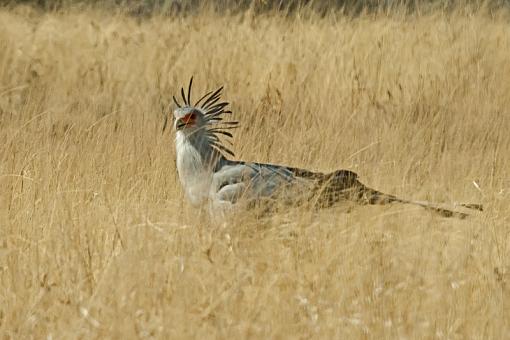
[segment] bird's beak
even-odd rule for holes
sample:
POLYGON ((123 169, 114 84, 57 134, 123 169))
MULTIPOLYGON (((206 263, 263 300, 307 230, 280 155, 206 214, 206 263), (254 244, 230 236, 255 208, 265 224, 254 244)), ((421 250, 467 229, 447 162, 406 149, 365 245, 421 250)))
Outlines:
POLYGON ((178 119, 176 123, 176 131, 178 131, 182 129, 186 126, 186 124, 182 119, 178 119))

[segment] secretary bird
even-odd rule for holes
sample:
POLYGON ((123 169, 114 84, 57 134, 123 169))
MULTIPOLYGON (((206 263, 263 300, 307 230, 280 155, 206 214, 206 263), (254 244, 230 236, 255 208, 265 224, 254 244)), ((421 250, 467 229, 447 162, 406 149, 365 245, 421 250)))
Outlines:
MULTIPOLYGON (((424 201, 407 200, 369 188, 360 182, 356 173, 348 170, 338 170, 328 174, 279 165, 229 160, 226 155, 234 156, 233 152, 223 143, 220 137, 228 139, 234 137, 230 131, 238 126, 238 121, 225 121, 223 115, 233 113, 226 109, 229 103, 221 100, 221 94, 223 87, 205 94, 193 105, 191 101, 192 77, 186 94, 181 87, 182 104, 173 96, 176 108, 173 112, 173 126, 176 133, 175 139, 177 168, 180 181, 187 197, 193 206, 201 206, 208 205, 211 215, 224 215, 225 211, 237 210, 242 206, 246 207, 273 202, 296 205, 312 202, 315 207, 322 208, 330 207, 340 201, 350 200, 360 204, 377 204, 402 203, 416 205, 435 212, 445 217, 454 217, 465 218, 468 214, 440 207, 436 204, 424 201)), ((482 206, 477 204, 460 204, 460 206, 471 209, 482 210, 482 206)), ((166 116, 163 132, 168 124, 168 116, 166 116)))

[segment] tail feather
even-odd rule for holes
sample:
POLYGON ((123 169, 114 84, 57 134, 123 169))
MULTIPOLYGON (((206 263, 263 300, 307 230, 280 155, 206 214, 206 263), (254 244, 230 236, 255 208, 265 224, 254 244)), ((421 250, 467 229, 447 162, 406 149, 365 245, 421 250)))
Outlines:
MULTIPOLYGON (((441 207, 436 204, 429 202, 408 200, 399 198, 393 195, 387 194, 368 187, 359 181, 356 173, 346 170, 339 170, 332 173, 326 174, 319 176, 315 172, 317 183, 315 193, 317 196, 317 206, 321 208, 327 208, 342 200, 349 200, 357 202, 359 204, 379 204, 400 203, 416 205, 438 214, 444 217, 454 217, 463 219, 469 216, 469 214, 441 207)), ((484 206, 478 204, 458 204, 462 207, 482 211, 484 206)))

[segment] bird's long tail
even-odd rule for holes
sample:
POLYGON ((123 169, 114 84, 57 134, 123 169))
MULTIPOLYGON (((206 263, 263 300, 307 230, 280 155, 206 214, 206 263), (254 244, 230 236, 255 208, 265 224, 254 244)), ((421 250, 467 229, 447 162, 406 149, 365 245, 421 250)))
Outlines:
MULTIPOLYGON (((354 201, 360 204, 379 204, 400 203, 416 205, 439 214, 444 217, 449 217, 466 218, 470 214, 441 207, 437 204, 425 201, 418 201, 402 199, 390 194, 386 194, 366 186, 359 181, 356 173, 346 170, 339 170, 332 173, 323 175, 317 182, 318 184, 316 192, 317 196, 317 205, 320 207, 329 207, 342 200, 349 200, 354 201)), ((470 209, 482 211, 484 206, 477 204, 459 204, 459 206, 470 209)))

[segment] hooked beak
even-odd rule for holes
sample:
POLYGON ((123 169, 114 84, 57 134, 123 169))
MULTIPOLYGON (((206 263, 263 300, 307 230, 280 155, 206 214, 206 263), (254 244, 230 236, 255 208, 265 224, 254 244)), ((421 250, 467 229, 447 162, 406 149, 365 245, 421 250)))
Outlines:
POLYGON ((178 131, 184 128, 187 124, 180 119, 176 122, 176 131, 178 131))

